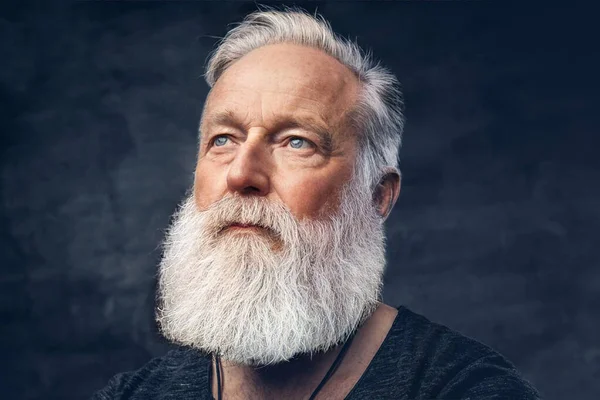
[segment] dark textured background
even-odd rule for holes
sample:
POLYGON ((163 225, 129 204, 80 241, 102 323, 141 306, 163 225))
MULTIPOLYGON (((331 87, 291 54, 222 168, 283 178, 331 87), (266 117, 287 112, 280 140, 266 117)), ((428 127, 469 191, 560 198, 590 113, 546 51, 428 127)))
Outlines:
MULTIPOLYGON (((317 5, 338 32, 356 38, 396 73, 404 85, 408 119, 401 161, 404 179, 400 200, 388 223, 389 260, 384 297, 389 304, 401 304, 493 346, 511 359, 548 399, 600 399, 600 233, 600 178, 597 83, 598 63, 595 13, 566 2, 560 7, 526 7, 499 2, 462 2, 393 3, 343 2, 304 4, 312 12, 317 5)), ((71 7, 51 7, 47 3, 16 2, 11 8, 4 5, 0 22, 0 97, 2 128, 1 164, 0 267, 0 392, 3 399, 85 399, 118 371, 134 369, 168 348, 157 336, 152 316, 158 247, 170 216, 190 183, 195 159, 196 129, 207 87, 201 78, 203 64, 216 39, 255 5, 251 3, 179 2, 80 3, 71 7)))

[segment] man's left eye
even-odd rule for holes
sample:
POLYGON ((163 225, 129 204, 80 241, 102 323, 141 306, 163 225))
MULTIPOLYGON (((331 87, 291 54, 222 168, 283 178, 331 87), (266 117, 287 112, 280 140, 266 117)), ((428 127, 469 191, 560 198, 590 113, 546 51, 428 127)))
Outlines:
POLYGON ((292 138, 289 142, 289 144, 292 148, 299 149, 306 147, 310 145, 310 143, 306 140, 305 139, 296 137, 297 138, 292 138))
POLYGON ((225 145, 229 139, 227 137, 223 135, 218 135, 220 136, 215 137, 213 141, 215 146, 220 147, 225 145))

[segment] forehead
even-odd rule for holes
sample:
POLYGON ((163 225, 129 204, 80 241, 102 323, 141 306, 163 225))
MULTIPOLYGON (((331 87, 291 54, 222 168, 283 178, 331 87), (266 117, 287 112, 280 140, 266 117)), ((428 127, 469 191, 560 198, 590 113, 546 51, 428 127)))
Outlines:
POLYGON ((238 114, 238 118, 246 119, 250 124, 268 124, 271 119, 280 119, 289 116, 300 117, 320 121, 332 128, 343 126, 348 112, 352 109, 358 93, 359 83, 354 73, 334 58, 316 49, 292 44, 278 44, 261 47, 249 53, 231 65, 216 82, 208 97, 205 113, 221 113, 226 110, 238 114))

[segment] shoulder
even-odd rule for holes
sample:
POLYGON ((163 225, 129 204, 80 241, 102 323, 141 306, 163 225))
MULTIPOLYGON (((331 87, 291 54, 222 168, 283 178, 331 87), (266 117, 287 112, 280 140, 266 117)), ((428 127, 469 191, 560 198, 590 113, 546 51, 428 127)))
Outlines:
POLYGON ((209 360, 197 352, 186 348, 180 348, 169 352, 164 356, 153 359, 136 371, 126 372, 117 374, 108 382, 107 386, 93 395, 91 400, 140 399, 185 398, 191 395, 198 399, 208 387, 208 370, 209 360))
POLYGON ((524 379, 513 364, 491 347, 440 324, 432 322, 428 319, 407 309, 401 309, 404 315, 407 331, 403 334, 413 336, 413 361, 421 368, 414 371, 416 379, 421 379, 422 392, 439 398, 475 398, 479 399, 490 398, 535 399, 539 397, 532 385, 524 379))
MULTIPOLYGON (((491 347, 440 324, 435 323, 426 318, 404 307, 399 307, 398 315, 379 353, 367 372, 374 381, 380 381, 384 375, 390 384, 381 398, 422 398, 485 399, 490 398, 535 399, 539 397, 532 385, 524 379, 513 364, 491 347)), ((369 376, 364 376, 365 380, 370 381, 369 376)))

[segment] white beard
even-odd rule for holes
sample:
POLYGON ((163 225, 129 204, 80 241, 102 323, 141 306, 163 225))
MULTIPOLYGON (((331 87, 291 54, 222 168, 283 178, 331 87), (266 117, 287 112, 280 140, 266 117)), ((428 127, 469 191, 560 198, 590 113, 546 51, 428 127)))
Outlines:
POLYGON ((179 344, 189 346, 238 364, 258 366, 286 361, 297 355, 325 351, 343 341, 375 310, 380 296, 385 259, 383 221, 376 212, 369 190, 359 187, 354 178, 340 196, 341 205, 331 218, 297 221, 284 205, 255 196, 228 196, 202 212, 198 211, 192 197, 185 200, 177 214, 166 238, 164 256, 161 262, 159 278, 157 320, 165 337, 179 344), (233 222, 260 225, 268 228, 272 235, 265 232, 220 231, 233 222))

